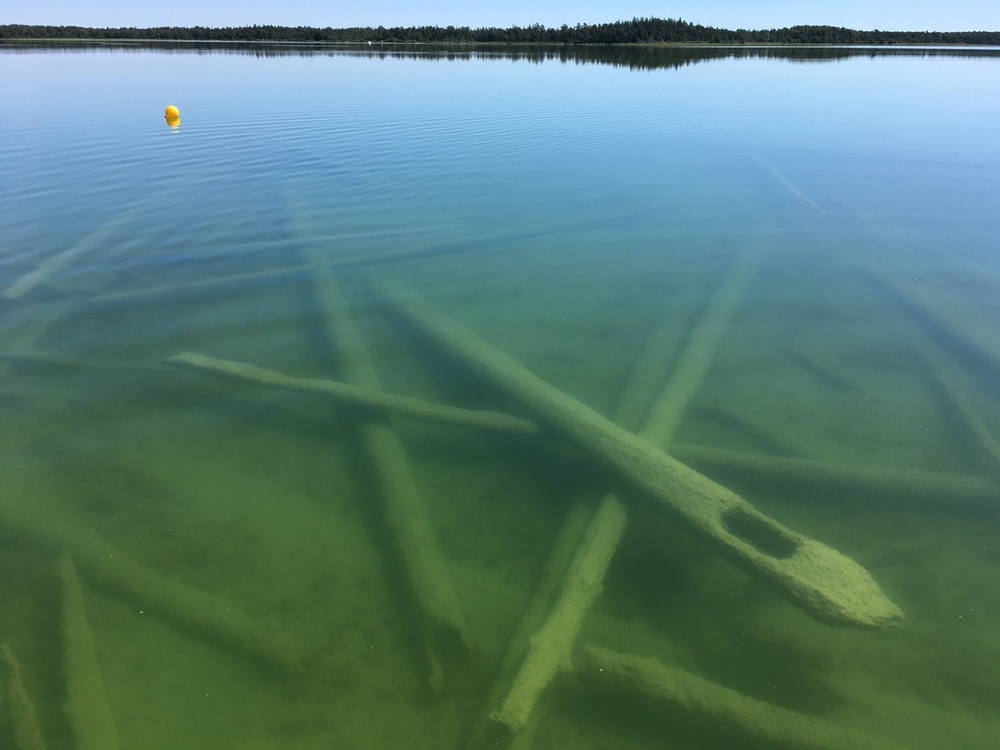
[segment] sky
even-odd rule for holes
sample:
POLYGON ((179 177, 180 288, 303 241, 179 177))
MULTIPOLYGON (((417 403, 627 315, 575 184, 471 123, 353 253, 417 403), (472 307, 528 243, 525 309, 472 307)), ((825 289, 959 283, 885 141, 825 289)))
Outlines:
POLYGON ((239 26, 257 24, 318 27, 448 25, 479 27, 541 24, 552 27, 582 23, 598 23, 642 17, 677 18, 708 26, 757 29, 774 28, 803 24, 822 24, 866 30, 954 31, 975 30, 1000 31, 1000 0, 834 0, 673 0, 631 0, 627 3, 616 0, 506 0, 492 3, 451 0, 173 0, 166 2, 139 0, 6 0, 0 13, 0 22, 46 25, 113 26, 239 26))

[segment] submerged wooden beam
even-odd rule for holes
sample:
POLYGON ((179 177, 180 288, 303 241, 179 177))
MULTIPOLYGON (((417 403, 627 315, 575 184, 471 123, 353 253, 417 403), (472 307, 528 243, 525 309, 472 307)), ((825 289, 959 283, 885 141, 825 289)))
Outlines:
POLYGON ((738 735, 751 738, 762 747, 778 747, 797 750, 902 750, 901 746, 887 739, 845 728, 825 720, 758 700, 679 669, 668 667, 653 658, 622 654, 598 647, 588 646, 576 661, 579 668, 598 682, 682 711, 720 728, 735 729, 738 735))
POLYGON ((380 413, 408 417, 457 426, 526 435, 539 435, 539 427, 530 421, 497 412, 465 409, 438 404, 411 397, 395 395, 376 389, 350 383, 320 379, 295 377, 249 364, 184 352, 165 360, 170 363, 176 363, 260 385, 308 392, 328 397, 341 404, 380 413))
POLYGON ((861 465, 779 456, 683 443, 672 443, 670 450, 673 456, 712 476, 739 477, 772 485, 778 483, 801 492, 817 493, 821 499, 835 494, 838 502, 850 502, 857 499, 868 505, 873 496, 878 498, 879 508, 902 504, 909 509, 922 508, 940 508, 947 511, 972 508, 1000 512, 1000 486, 986 478, 920 470, 861 465))
POLYGON ((982 410, 971 401, 960 376, 961 368, 953 356, 935 341, 932 332, 941 331, 986 362, 994 372, 1000 371, 1000 340, 992 326, 984 325, 982 321, 968 319, 934 295, 911 280, 865 265, 861 271, 877 285, 890 292, 898 303, 903 317, 901 324, 931 377, 961 417, 979 445, 991 459, 994 475, 1000 468, 1000 441, 983 418, 982 410))
POLYGON ((516 733, 525 727, 539 697, 558 672, 569 671, 572 649, 584 617, 602 590, 607 569, 627 522, 627 511, 615 495, 606 495, 587 528, 565 576, 558 599, 541 626, 531 638, 526 655, 505 699, 492 718, 516 733))
POLYGON ((2 682, 6 690, 7 713, 15 743, 15 750, 47 750, 33 704, 22 681, 19 664, 7 643, 0 645, 0 670, 5 676, 2 682))
POLYGON ((816 443, 807 435, 803 433, 799 426, 762 409, 751 412, 737 407, 744 405, 723 404, 703 405, 699 409, 700 416, 734 434, 745 438, 754 449, 762 450, 770 454, 824 460, 830 457, 829 446, 816 443))
MULTIPOLYGON (((389 423, 373 420, 362 423, 358 429, 384 507, 383 514, 386 524, 396 543, 415 604, 421 615, 425 656, 427 660, 429 683, 436 690, 443 686, 441 653, 469 651, 471 644, 470 634, 435 535, 427 506, 417 490, 405 449, 399 436, 389 423)), ((324 327, 337 352, 347 379, 367 388, 379 388, 379 380, 367 345, 357 328, 332 272, 320 269, 314 276, 314 285, 322 308, 324 327)))
MULTIPOLYGON (((421 256, 419 252, 406 249, 398 250, 394 249, 379 253, 359 253, 331 258, 316 262, 306 262, 218 276, 154 285, 137 289, 127 289, 92 295, 85 298, 86 302, 97 304, 142 299, 164 295, 171 295, 208 288, 311 273, 321 268, 329 268, 401 261, 421 256)), ((313 242, 333 238, 309 238, 313 242)))
POLYGON ((529 734, 530 730, 522 730, 512 738, 510 728, 495 719, 521 669, 534 635, 545 623, 563 581, 574 559, 596 511, 593 504, 584 500, 578 500, 571 506, 562 523, 553 543, 539 583, 512 636, 501 660, 499 670, 473 727, 467 747, 472 750, 513 746, 511 740, 529 734))
POLYGON ((921 330, 911 330, 910 340, 918 352, 928 372, 946 397, 961 417, 979 445, 989 457, 992 462, 994 475, 1000 476, 1000 443, 983 418, 983 411, 971 401, 960 374, 961 368, 948 353, 933 343, 921 330))
POLYGON ((287 266, 199 279, 183 282, 168 283, 136 289, 127 289, 88 296, 84 301, 96 304, 146 298, 166 294, 174 294, 230 284, 247 282, 262 279, 268 279, 308 272, 315 268, 312 264, 305 263, 287 266))
POLYGON ((35 511, 28 513, 24 507, 16 508, 0 505, 0 524, 17 532, 71 552, 77 565, 89 579, 126 597, 154 616, 190 629, 209 638, 215 643, 282 672, 294 674, 302 670, 307 653, 305 648, 288 637, 240 611, 225 601, 176 579, 155 572, 94 535, 83 531, 66 529, 56 519, 35 511))
POLYGON ((87 619, 83 589, 68 551, 63 551, 60 560, 60 574, 62 581, 62 616, 65 671, 67 686, 66 714, 75 739, 76 750, 117 750, 118 739, 112 712, 106 696, 89 624, 87 619))
POLYGON ((963 314, 957 308, 910 279, 866 266, 863 271, 881 286, 889 291, 908 308, 923 317, 924 323, 944 331, 952 338, 962 344, 988 362, 995 372, 1000 372, 1000 338, 996 321, 990 324, 963 314))
POLYGON ((13 300, 20 300, 31 291, 71 264, 79 257, 101 243, 111 234, 150 206, 156 196, 146 197, 124 208, 118 215, 103 223, 62 251, 48 257, 38 266, 18 279, 1 293, 0 297, 13 300))
POLYGON ((668 380, 643 421, 640 436, 652 444, 666 449, 680 423, 685 410, 704 380, 711 361, 752 276, 758 259, 758 254, 751 249, 741 251, 728 271, 722 283, 709 300, 704 313, 695 326, 668 380))
POLYGON ((638 436, 624 430, 566 394, 543 381, 512 358, 496 350, 464 328, 411 297, 389 294, 392 306, 446 354, 465 364, 476 374, 521 404, 543 427, 564 438, 614 473, 636 495, 652 502, 690 532, 752 576, 765 583, 818 620, 833 624, 877 629, 900 621, 903 613, 885 595, 866 569, 830 547, 792 531, 760 512, 742 498, 657 449, 638 436))
MULTIPOLYGON (((606 493, 592 517, 571 565, 565 575, 559 597, 544 623, 531 639, 530 648, 505 700, 492 718, 516 733, 524 729, 539 697, 558 672, 568 670, 574 642, 584 619, 603 587, 603 582, 627 522, 627 513, 623 501, 614 493, 606 493)), ((745 250, 739 255, 710 299, 704 313, 691 332, 669 378, 643 418, 639 436, 653 445, 667 445, 679 424, 684 411, 702 381, 720 340, 751 276, 757 257, 753 251, 745 250)), ((652 337, 639 362, 664 361, 663 352, 648 348, 662 349, 664 337, 652 337)), ((627 419, 634 384, 631 380, 616 408, 616 420, 627 419)))

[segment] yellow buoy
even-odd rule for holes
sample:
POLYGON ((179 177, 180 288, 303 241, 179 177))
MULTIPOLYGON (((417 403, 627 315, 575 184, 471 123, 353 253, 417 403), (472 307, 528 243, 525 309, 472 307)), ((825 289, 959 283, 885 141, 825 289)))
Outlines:
POLYGON ((165 120, 168 126, 173 130, 178 130, 180 122, 179 114, 179 110, 175 105, 170 105, 165 108, 164 113, 165 120))

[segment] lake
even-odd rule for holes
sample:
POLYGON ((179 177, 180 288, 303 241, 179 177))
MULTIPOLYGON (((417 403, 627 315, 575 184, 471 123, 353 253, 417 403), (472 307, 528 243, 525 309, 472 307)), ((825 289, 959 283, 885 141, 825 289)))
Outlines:
POLYGON ((0 47, 0 602, 0 746, 128 748, 602 748, 700 750, 765 747, 995 749, 1000 723, 1000 48, 517 48, 7 45, 0 47))

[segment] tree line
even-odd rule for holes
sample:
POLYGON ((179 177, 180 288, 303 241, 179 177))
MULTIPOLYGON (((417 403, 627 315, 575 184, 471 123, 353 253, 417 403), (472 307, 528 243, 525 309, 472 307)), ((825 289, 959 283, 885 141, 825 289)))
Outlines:
POLYGON ((646 44, 564 45, 547 44, 450 44, 405 43, 378 45, 336 45, 239 42, 172 41, 150 40, 146 41, 26 40, 8 46, 14 52, 28 52, 34 49, 69 51, 97 46, 120 54, 134 54, 152 51, 174 54, 185 51, 201 54, 227 54, 261 58, 326 55, 347 55, 377 59, 411 59, 425 61, 502 58, 506 60, 536 64, 552 61, 564 63, 608 65, 636 70, 675 69, 709 61, 730 58, 777 59, 800 62, 819 63, 863 57, 873 59, 886 56, 976 58, 986 55, 1000 58, 1000 50, 951 45, 926 47, 774 45, 697 45, 693 46, 646 44))
POLYGON ((215 28, 206 27, 100 28, 11 24, 0 26, 0 39, 40 39, 239 42, 342 43, 465 43, 518 44, 734 44, 852 45, 931 44, 1000 45, 1000 31, 937 32, 931 31, 862 31, 838 27, 809 25, 767 30, 730 30, 694 24, 679 19, 635 18, 630 21, 549 28, 542 25, 474 28, 453 26, 316 28, 263 25, 215 28))

